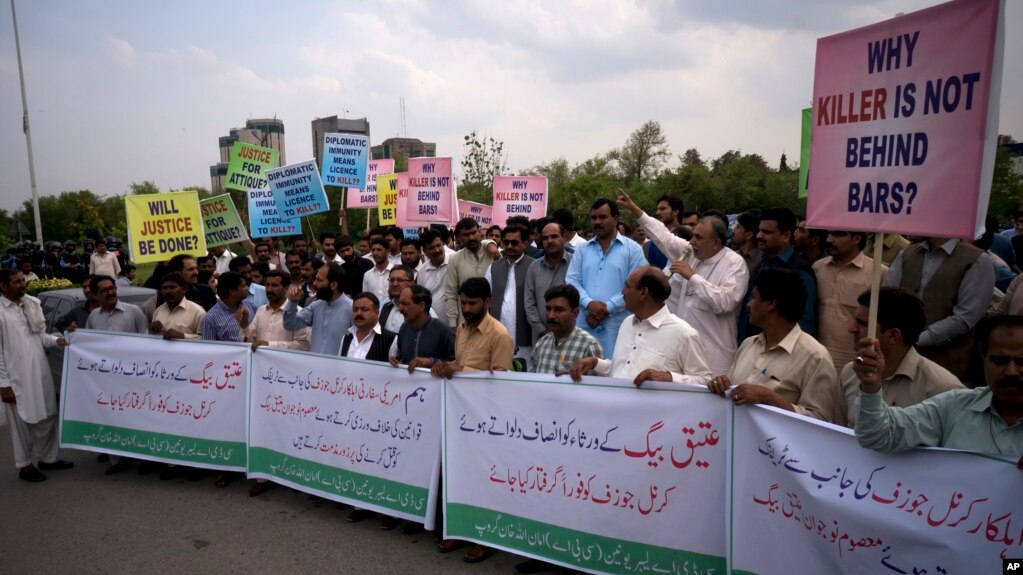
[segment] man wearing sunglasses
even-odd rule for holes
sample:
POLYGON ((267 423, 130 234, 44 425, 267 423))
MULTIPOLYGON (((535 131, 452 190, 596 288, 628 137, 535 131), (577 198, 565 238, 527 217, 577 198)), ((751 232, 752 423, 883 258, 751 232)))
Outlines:
POLYGON ((501 237, 504 255, 489 266, 484 276, 492 287, 492 297, 490 305, 490 314, 504 325, 514 340, 517 348, 516 356, 528 358, 531 354, 532 338, 532 330, 525 312, 523 300, 527 270, 534 259, 524 253, 529 232, 528 228, 517 224, 510 224, 502 230, 501 237))

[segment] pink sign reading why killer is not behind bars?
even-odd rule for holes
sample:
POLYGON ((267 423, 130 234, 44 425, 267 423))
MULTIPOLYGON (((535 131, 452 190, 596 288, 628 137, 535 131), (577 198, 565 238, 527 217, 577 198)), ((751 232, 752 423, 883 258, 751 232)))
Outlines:
POLYGON ((998 0, 977 0, 951 2, 818 40, 814 81, 812 137, 808 189, 807 223, 813 228, 887 232, 926 236, 974 238, 983 225, 990 191, 997 133, 1003 39, 1003 4, 998 0))
POLYGON ((531 220, 541 218, 546 215, 548 195, 547 180, 546 176, 497 176, 494 180, 493 219, 495 224, 504 227, 509 217, 516 216, 524 216, 531 220))
POLYGON ((408 192, 405 204, 405 221, 411 224, 431 222, 453 224, 454 198, 454 185, 451 177, 452 161, 450 157, 444 158, 413 158, 408 160, 408 192))

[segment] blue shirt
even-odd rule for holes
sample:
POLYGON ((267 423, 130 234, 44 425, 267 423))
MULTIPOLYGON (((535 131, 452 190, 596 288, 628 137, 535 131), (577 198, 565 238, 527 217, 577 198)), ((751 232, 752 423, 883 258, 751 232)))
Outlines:
POLYGON ((580 294, 580 303, 583 310, 577 320, 577 326, 594 336, 604 349, 609 360, 612 356, 619 329, 627 314, 621 291, 629 275, 634 271, 647 264, 641 248, 636 242, 617 234, 605 253, 595 237, 579 247, 569 263, 566 279, 567 283, 577 288, 580 294), (589 327, 585 318, 585 309, 591 301, 602 301, 607 307, 610 315, 594 329, 589 327))
POLYGON ((317 299, 299 311, 295 303, 289 300, 284 309, 283 325, 285 329, 294 331, 311 326, 310 351, 317 353, 338 356, 341 346, 342 339, 352 325, 352 300, 346 295, 342 294, 331 302, 317 299))
POLYGON ((257 309, 262 306, 268 304, 268 300, 266 296, 265 287, 261 285, 253 283, 249 283, 249 293, 245 300, 249 302, 257 309))
POLYGON ((740 311, 738 341, 741 343, 747 337, 758 334, 761 330, 749 323, 749 311, 748 304, 752 297, 752 289, 759 274, 768 269, 780 269, 787 270, 797 273, 802 280, 807 292, 807 300, 803 315, 799 321, 800 329, 811 336, 816 336, 817 287, 816 276, 807 262, 800 256, 796 254, 792 246, 786 246, 777 256, 771 257, 764 256, 761 262, 751 273, 749 286, 740 311))
MULTIPOLYGON (((206 314, 201 323, 201 339, 212 341, 225 341, 240 342, 242 329, 233 311, 222 301, 218 301, 206 314)), ((250 322, 254 318, 256 309, 246 300, 240 303, 248 309, 250 322)))

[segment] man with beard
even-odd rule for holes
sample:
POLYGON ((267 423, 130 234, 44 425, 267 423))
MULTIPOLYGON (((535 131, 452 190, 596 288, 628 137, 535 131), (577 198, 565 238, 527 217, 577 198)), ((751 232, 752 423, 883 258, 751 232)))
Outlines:
POLYGON ((423 262, 421 242, 417 239, 411 238, 401 240, 400 255, 401 257, 400 262, 418 272, 423 262))
POLYGON ((565 230, 560 223, 553 221, 545 226, 541 232, 541 241, 545 255, 531 263, 526 273, 523 301, 527 319, 532 329, 534 345, 548 330, 547 319, 547 304, 544 300, 547 290, 554 286, 564 284, 568 266, 572 256, 565 249, 565 230))
POLYGON ((236 255, 224 246, 217 246, 208 249, 208 256, 212 258, 215 264, 215 276, 218 276, 223 273, 229 271, 229 263, 236 255))
POLYGON ((856 347, 849 342, 849 327, 854 319, 856 297, 863 292, 869 290, 874 265, 882 265, 882 279, 889 269, 882 264, 877 264, 861 250, 866 238, 864 233, 831 230, 827 235, 824 246, 827 257, 817 260, 812 266, 817 279, 818 293, 819 340, 829 351, 836 370, 841 371, 855 356, 856 347))
POLYGON ((340 290, 344 280, 344 271, 339 263, 324 264, 317 272, 313 283, 316 299, 306 307, 299 309, 298 302, 305 298, 301 287, 292 285, 288 292, 289 303, 285 307, 283 328, 294 331, 311 326, 310 351, 322 354, 337 355, 344 334, 352 324, 352 300, 340 290))
POLYGON ((280 270, 271 270, 266 276, 265 286, 268 303, 258 308, 253 320, 250 324, 247 339, 252 342, 252 348, 255 352, 260 346, 306 351, 310 349, 309 334, 309 327, 293 331, 287 329, 283 327, 284 307, 287 301, 287 293, 291 285, 291 276, 280 270))
POLYGON ((482 278, 492 260, 487 254, 481 242, 479 224, 472 218, 463 218, 456 225, 456 232, 463 248, 448 259, 445 283, 445 298, 448 325, 453 329, 461 323, 460 302, 459 292, 464 282, 471 278, 482 278))
MULTIPOLYGON (((654 217, 663 224, 669 232, 681 224, 679 217, 685 210, 683 200, 677 196, 663 195, 657 199, 654 217)), ((649 264, 662 269, 670 263, 669 258, 655 241, 645 245, 646 256, 649 264)), ((649 236, 648 230, 644 230, 644 235, 649 236)))
POLYGON ((618 233, 619 208, 611 199, 601 198, 592 203, 590 217, 595 237, 579 248, 573 256, 566 274, 566 282, 576 287, 579 292, 584 313, 580 315, 578 326, 597 338, 608 357, 612 356, 619 330, 627 314, 621 289, 631 273, 645 265, 641 247, 618 233))
MULTIPOLYGON (((876 338, 863 338, 860 342, 860 356, 854 364, 854 369, 861 382, 858 398, 859 406, 855 432, 861 446, 887 453, 906 450, 921 446, 930 446, 1020 457, 1023 453, 1023 316, 1000 316, 986 320, 982 326, 980 336, 984 353, 984 373, 987 387, 949 391, 905 408, 887 406, 881 391, 881 381, 885 368, 885 358, 876 338)), ((1017 465, 1023 470, 1023 456, 1017 465)))
POLYGON ((153 319, 149 327, 149 333, 155 335, 161 335, 166 339, 198 339, 201 334, 201 323, 206 314, 201 306, 184 298, 187 288, 187 283, 180 272, 172 272, 163 277, 161 291, 164 301, 153 313, 153 319))
POLYGON ((30 482, 42 482, 47 478, 40 470, 58 470, 71 468, 74 464, 58 459, 56 403, 54 386, 43 348, 67 345, 66 339, 45 333, 45 319, 38 299, 25 293, 26 284, 22 273, 18 270, 0 269, 0 378, 0 426, 9 418, 15 464, 19 471, 19 479, 30 482))
POLYGON ((362 285, 365 273, 373 267, 373 262, 361 257, 355 252, 353 239, 348 236, 341 236, 335 240, 336 249, 346 276, 342 291, 351 298, 362 291, 362 285))

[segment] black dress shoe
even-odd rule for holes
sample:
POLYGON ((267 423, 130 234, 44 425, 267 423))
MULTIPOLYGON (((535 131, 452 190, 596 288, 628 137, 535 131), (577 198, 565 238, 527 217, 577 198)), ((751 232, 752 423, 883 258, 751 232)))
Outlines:
POLYGON ((159 462, 144 460, 140 462, 138 470, 138 474, 144 476, 155 472, 162 469, 162 467, 165 465, 159 462))
POLYGON ((41 470, 63 470, 73 468, 74 463, 69 461, 63 460, 58 460, 54 462, 46 462, 40 461, 38 464, 38 468, 41 470))
POLYGON ((111 465, 104 471, 105 475, 109 476, 121 473, 130 469, 133 461, 126 459, 111 465))
POLYGON ((33 466, 23 467, 19 472, 19 479, 29 482, 41 482, 47 480, 46 476, 33 466))
POLYGON ((109 455, 105 453, 102 453, 97 456, 97 462, 104 463, 109 462, 109 455))

